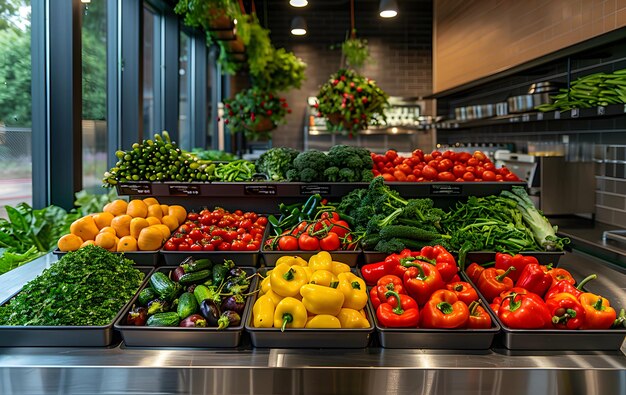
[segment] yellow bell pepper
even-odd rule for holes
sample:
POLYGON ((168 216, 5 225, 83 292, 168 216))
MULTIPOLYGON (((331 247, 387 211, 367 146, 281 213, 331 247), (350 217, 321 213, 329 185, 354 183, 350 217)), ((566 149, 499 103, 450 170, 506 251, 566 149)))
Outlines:
POLYGON ((338 314, 336 315, 339 320, 341 324, 341 328, 343 329, 366 328, 370 328, 370 324, 368 320, 358 311, 353 309, 342 308, 338 314))
POLYGON ((272 300, 274 303, 274 305, 277 305, 284 297, 275 293, 271 288, 269 288, 271 289, 262 296, 267 296, 272 299, 272 300))
POLYGON ((348 272, 352 271, 351 270, 350 266, 344 263, 336 261, 332 261, 331 270, 335 275, 339 275, 341 273, 348 272))
POLYGON ((337 276, 331 272, 327 270, 316 270, 311 276, 308 283, 331 287, 331 284, 338 284, 339 280, 337 276))
POLYGON ((322 314, 337 315, 342 307, 344 301, 344 297, 343 293, 336 289, 314 284, 306 284, 300 288, 300 293, 303 297, 302 302, 308 311, 315 314, 322 314))
POLYGON ((298 256, 282 256, 277 259, 275 266, 278 266, 283 263, 287 263, 290 266, 296 265, 301 266, 305 266, 307 265, 307 261, 302 258, 298 256))
POLYGON ((364 280, 363 280, 351 272, 344 272, 346 273, 341 273, 337 276, 339 280, 339 284, 337 289, 341 291, 345 296, 343 307, 356 310, 360 310, 364 308, 367 303, 368 297, 364 280))
POLYGON ((304 269, 307 275, 307 282, 310 282, 310 280, 314 272, 313 271, 310 267, 306 266, 303 266, 304 269))
POLYGON ((329 252, 325 251, 321 251, 310 258, 308 262, 308 266, 314 271, 321 270, 326 270, 330 271, 332 267, 332 258, 329 252))
POLYGON ((304 328, 309 328, 324 329, 328 328, 335 329, 340 329, 341 327, 340 321, 335 316, 329 315, 321 314, 323 315, 316 315, 309 318, 304 328))
POLYGON ((261 295, 266 294, 271 288, 270 281, 270 277, 268 274, 261 282, 260 287, 260 291, 261 295))
POLYGON ((273 322, 275 306, 274 301, 268 295, 263 295, 258 298, 253 306, 253 323, 254 327, 259 328, 269 328, 273 327, 273 322))
POLYGON ((301 301, 291 297, 286 297, 277 304, 274 313, 274 327, 281 328, 281 333, 286 328, 304 328, 307 321, 307 310, 301 301))
POLYGON ((282 263, 273 269, 272 273, 270 276, 270 282, 272 290, 279 295, 286 297, 292 297, 299 294, 300 288, 308 282, 307 275, 303 267, 298 265, 289 266, 287 263, 282 263))

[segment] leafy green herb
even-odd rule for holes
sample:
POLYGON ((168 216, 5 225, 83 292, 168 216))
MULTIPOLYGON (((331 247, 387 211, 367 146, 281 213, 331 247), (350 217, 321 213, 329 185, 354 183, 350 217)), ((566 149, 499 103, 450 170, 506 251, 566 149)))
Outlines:
POLYGON ((134 262, 120 255, 111 253, 99 247, 91 245, 82 248, 74 252, 70 252, 36 278, 25 285, 23 289, 7 304, 0 308, 0 325, 22 326, 101 326, 110 323, 123 306, 128 302, 138 289, 145 275, 132 266, 134 262))

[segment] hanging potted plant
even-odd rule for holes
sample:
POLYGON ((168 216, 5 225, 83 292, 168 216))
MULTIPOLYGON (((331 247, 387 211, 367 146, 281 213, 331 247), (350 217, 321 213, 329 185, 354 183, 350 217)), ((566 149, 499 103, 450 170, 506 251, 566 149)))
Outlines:
POLYGON ((275 129, 278 125, 285 122, 285 116, 291 112, 285 98, 280 97, 277 95, 263 90, 257 87, 254 87, 240 92, 233 98, 224 101, 224 123, 234 132, 244 132, 247 138, 254 140, 269 137, 271 131, 275 129))

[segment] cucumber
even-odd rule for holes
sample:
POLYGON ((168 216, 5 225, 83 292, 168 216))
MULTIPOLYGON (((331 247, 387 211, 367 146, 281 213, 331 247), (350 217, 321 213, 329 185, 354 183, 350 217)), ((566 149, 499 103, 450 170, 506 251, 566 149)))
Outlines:
POLYGON ((177 309, 177 313, 180 319, 183 320, 189 316, 196 313, 199 309, 199 305, 193 293, 186 292, 180 295, 177 309))
POLYGON ((154 300, 158 297, 157 293, 150 287, 145 287, 139 294, 137 299, 137 303, 141 306, 146 307, 150 301, 154 300))
POLYGON ((212 275, 212 271, 208 270, 203 270, 195 272, 191 272, 183 274, 179 279, 179 283, 183 285, 187 285, 204 281, 212 275))
POLYGON ((175 327, 179 325, 180 321, 179 315, 175 312, 167 312, 163 313, 158 313, 153 315, 149 317, 146 323, 147 326, 170 327, 175 327))
POLYGON ((211 299, 211 293, 208 288, 204 285, 197 285, 194 290, 193 294, 198 304, 200 304, 206 299, 211 299))
POLYGON ((180 291, 181 288, 180 285, 174 282, 170 279, 162 272, 155 272, 150 279, 150 284, 158 296, 168 301, 174 300, 180 291))
POLYGON ((197 272, 203 270, 208 270, 212 268, 213 264, 211 260, 206 258, 202 259, 195 260, 191 259, 189 262, 183 262, 180 266, 184 268, 185 273, 197 272))

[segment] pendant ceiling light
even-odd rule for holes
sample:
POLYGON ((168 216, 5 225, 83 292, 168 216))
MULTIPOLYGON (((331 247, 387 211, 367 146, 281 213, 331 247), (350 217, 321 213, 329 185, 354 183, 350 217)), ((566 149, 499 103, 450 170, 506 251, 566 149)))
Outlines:
POLYGON ((380 16, 384 18, 391 18, 397 16, 398 12, 398 5, 396 0, 381 0, 379 8, 380 16))
POLYGON ((292 19, 291 26, 291 31, 292 35, 306 35, 307 31, 307 27, 306 22, 304 18, 300 16, 297 16, 292 19))
POLYGON ((308 1, 306 0, 290 0, 289 3, 291 6, 296 7, 305 7, 308 3, 308 1))

